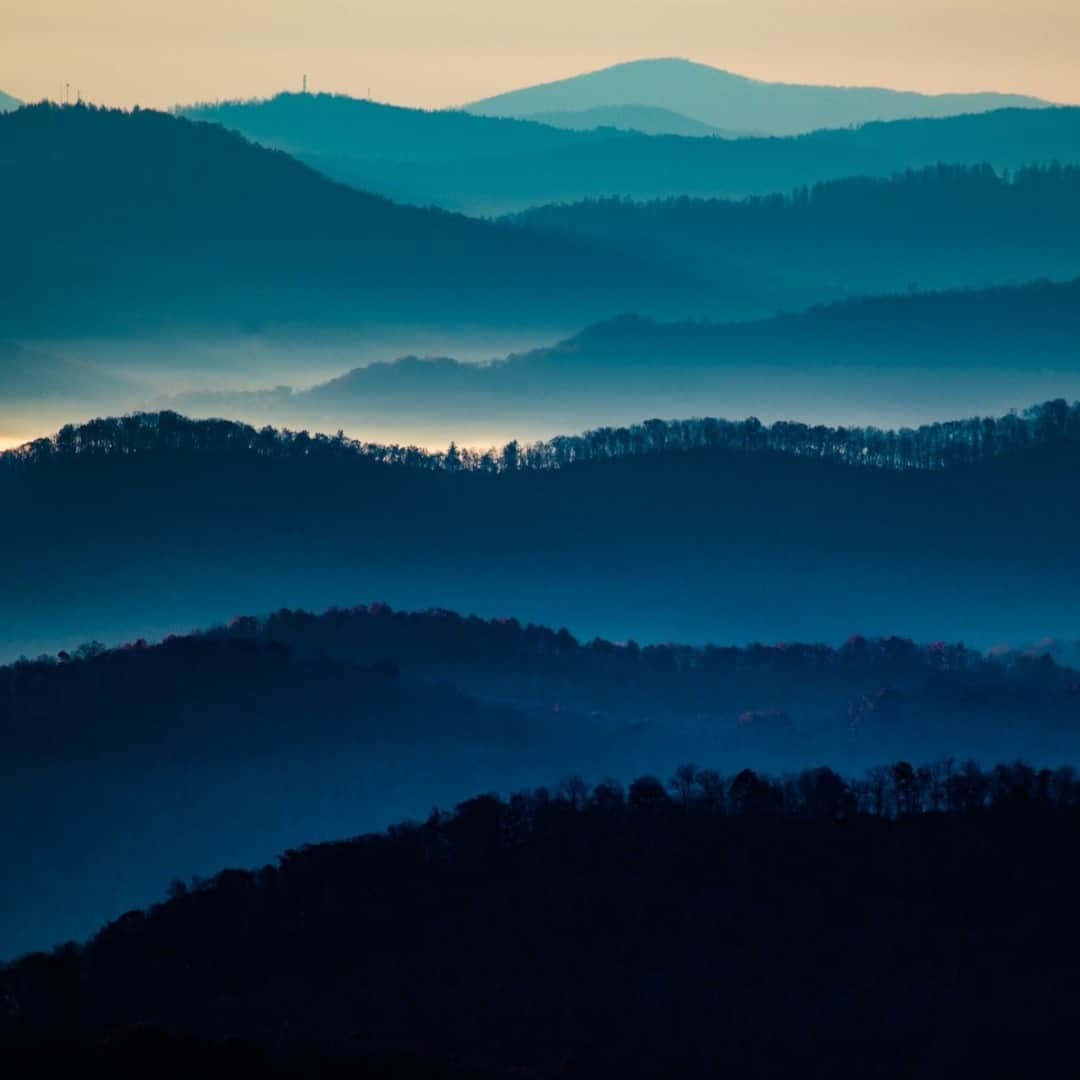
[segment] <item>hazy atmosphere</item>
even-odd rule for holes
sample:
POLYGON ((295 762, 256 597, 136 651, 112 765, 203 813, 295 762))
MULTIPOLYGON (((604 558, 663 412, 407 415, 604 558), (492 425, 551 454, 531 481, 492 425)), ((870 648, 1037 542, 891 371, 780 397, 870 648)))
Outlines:
POLYGON ((24 100, 57 99, 66 83, 90 100, 111 105, 169 107, 179 102, 268 95, 283 89, 299 89, 304 72, 312 88, 430 108, 458 105, 510 88, 557 79, 643 56, 680 56, 764 80, 819 84, 874 85, 936 93, 994 90, 1031 94, 1060 102, 1080 102, 1080 6, 1070 0, 814 0, 670 0, 662 4, 627 4, 618 0, 466 0, 404 0, 386 5, 369 0, 96 0, 92 5, 76 0, 5 0, 0 58, 3 89, 24 100))
POLYGON ((566 0, 161 2, 0 0, 0 1075, 222 1080, 364 1080, 1075 1079, 1080 862, 1080 12, 1076 0, 566 0))

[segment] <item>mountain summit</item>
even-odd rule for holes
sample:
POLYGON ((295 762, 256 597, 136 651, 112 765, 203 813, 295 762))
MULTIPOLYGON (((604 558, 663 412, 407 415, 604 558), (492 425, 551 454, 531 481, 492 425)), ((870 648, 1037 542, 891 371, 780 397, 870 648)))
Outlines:
POLYGON ((631 61, 582 75, 509 92, 469 104, 467 110, 481 115, 524 118, 538 114, 631 105, 659 107, 725 130, 789 136, 817 129, 843 127, 878 120, 944 116, 988 111, 1008 107, 1040 107, 1049 103, 1032 97, 993 93, 929 95, 869 87, 815 86, 760 81, 684 59, 668 58, 631 61))

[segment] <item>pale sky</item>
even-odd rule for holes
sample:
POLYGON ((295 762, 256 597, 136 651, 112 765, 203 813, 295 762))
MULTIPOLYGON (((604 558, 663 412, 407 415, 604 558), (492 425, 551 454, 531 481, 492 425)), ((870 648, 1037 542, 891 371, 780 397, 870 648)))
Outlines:
POLYGON ((1029 93, 1059 101, 1080 102, 1080 0, 553 0, 67 0, 0 0, 0 88, 25 100, 61 97, 65 81, 89 100, 109 104, 166 107, 179 102, 265 95, 298 86, 305 71, 312 90, 328 90, 424 107, 441 107, 639 57, 681 56, 763 79, 813 83, 877 85, 931 92, 993 90, 1029 93))

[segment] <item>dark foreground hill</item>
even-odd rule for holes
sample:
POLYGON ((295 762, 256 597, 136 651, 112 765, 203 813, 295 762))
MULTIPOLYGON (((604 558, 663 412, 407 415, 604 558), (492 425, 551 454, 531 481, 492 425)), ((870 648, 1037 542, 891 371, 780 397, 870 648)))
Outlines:
POLYGON ((223 864, 250 865, 311 836, 338 837, 456 802, 474 790, 505 790, 572 773, 629 779, 645 771, 667 776, 685 759, 708 763, 723 771, 801 769, 827 759, 855 771, 881 759, 1025 759, 1051 767, 1080 753, 1080 674, 1037 650, 984 655, 961 646, 854 638, 840 648, 797 644, 740 648, 577 641, 571 634, 509 620, 487 621, 443 611, 408 614, 377 604, 315 615, 294 609, 235 621, 223 628, 110 650, 97 645, 0 669, 0 811, 11 824, 0 849, 12 883, 0 908, 0 957, 89 932, 112 912, 150 901, 172 875, 205 875, 223 864))
MULTIPOLYGON (((505 614, 617 639, 707 641, 843 640, 852 633, 964 640, 983 646, 1047 636, 1073 638, 1080 576, 1074 555, 1077 507, 1072 497, 1080 449, 1075 437, 1075 411, 1061 402, 1037 411, 1000 453, 946 454, 950 468, 853 468, 847 460, 905 463, 912 434, 866 433, 860 438, 793 424, 791 439, 764 440, 753 423, 733 440, 722 422, 679 425, 645 425, 638 433, 607 431, 582 461, 573 439, 557 439, 534 457, 513 447, 470 470, 461 451, 437 459, 408 449, 360 448, 344 439, 263 432, 222 421, 193 423, 169 414, 96 422, 2 459, 0 495, 15 527, 7 532, 0 577, 6 617, 0 635, 5 653, 69 647, 88 637, 119 640, 188 629, 246 610, 328 606, 349 596, 381 596, 397 606, 439 606, 505 614), (819 448, 835 441, 847 449, 823 455, 819 448)), ((975 421, 965 435, 982 445, 986 424, 975 421)))
POLYGON ((1054 162, 1080 164, 1080 108, 1004 109, 979 115, 873 123, 854 129, 825 130, 795 137, 735 139, 645 135, 610 130, 573 132, 517 121, 408 110, 326 95, 283 95, 265 102, 233 103, 190 110, 188 115, 219 122, 265 144, 285 149, 336 180, 404 202, 481 214, 512 212, 543 204, 615 196, 649 199, 677 196, 734 197, 790 191, 795 187, 852 176, 882 177, 942 163, 1011 169, 1054 162))
POLYGON ((428 443, 541 437, 600 424, 625 425, 646 416, 753 415, 771 420, 799 416, 816 422, 900 426, 971 412, 998 415, 1025 401, 1062 396, 1080 398, 1080 281, 868 298, 750 322, 728 323, 693 322, 663 323, 630 315, 593 326, 561 342, 484 364, 412 357, 360 367, 309 390, 206 391, 175 397, 168 404, 192 415, 236 417, 251 422, 379 434, 428 443))
POLYGON ((946 764, 930 769, 899 762, 853 783, 823 767, 778 781, 745 769, 731 776, 687 766, 666 784, 648 775, 629 784, 571 782, 502 799, 485 794, 382 835, 294 849, 260 870, 225 869, 208 882, 174 884, 168 901, 112 921, 84 947, 69 945, 0 970, 0 1040, 9 1061, 45 1069, 57 1060, 159 1070, 193 1058, 214 1076, 254 1059, 285 1075, 310 1075, 320 1061, 378 1076, 453 1075, 455 1069, 517 1076, 989 1076, 1073 1074, 1075 972, 1080 960, 1074 928, 1079 792, 1075 771, 946 764))
POLYGON ((11 823, 3 856, 18 887, 0 897, 0 955, 88 930, 108 913, 148 900, 171 873, 204 874, 217 865, 254 863, 309 836, 335 837, 460 799, 471 790, 535 783, 564 771, 617 776, 673 767, 683 758, 778 769, 829 761, 856 768, 889 756, 988 755, 1054 764, 1077 742, 1077 675, 1047 660, 1008 654, 993 662, 962 648, 853 640, 842 649, 796 645, 743 648, 648 647, 660 641, 841 640, 853 632, 1018 643, 1051 634, 1076 639, 1075 480, 1080 412, 1059 402, 1016 416, 896 433, 716 422, 653 423, 478 456, 458 450, 441 455, 159 415, 96 422, 0 459, 0 497, 10 517, 0 572, 7 654, 65 645, 72 655, 0 672, 0 819, 11 823), (569 634, 437 614, 412 618, 379 609, 238 621, 226 631, 106 652, 74 642, 165 634, 237 612, 375 596, 416 606, 434 603, 602 633, 610 642, 583 649, 569 634))
POLYGON ((0 279, 5 299, 0 318, 4 332, 58 336, 85 331, 137 332, 182 327, 193 329, 304 325, 491 324, 508 315, 556 324, 585 308, 604 315, 632 303, 632 295, 662 296, 663 286, 645 270, 588 251, 579 243, 531 234, 430 209, 407 208, 333 183, 284 154, 264 149, 218 127, 150 111, 120 112, 82 106, 63 108, 42 104, 0 116, 0 204, 20 207, 0 224, 0 279))

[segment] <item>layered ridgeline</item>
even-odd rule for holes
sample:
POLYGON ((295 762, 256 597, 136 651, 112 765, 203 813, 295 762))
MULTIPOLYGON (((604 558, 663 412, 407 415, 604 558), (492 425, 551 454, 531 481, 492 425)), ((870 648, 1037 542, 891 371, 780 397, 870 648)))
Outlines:
MULTIPOLYGON (((304 388, 362 363, 421 349, 468 359, 504 354, 624 310, 672 318, 746 319, 860 291, 1068 275, 1076 234, 1074 169, 1028 170, 1010 183, 984 170, 938 170, 881 184, 850 182, 800 198, 734 206, 713 203, 643 208, 597 206, 538 212, 532 228, 497 225, 395 204, 337 186, 291 159, 208 125, 148 112, 130 114, 39 105, 2 117, 0 196, 23 209, 1 223, 0 270, 8 302, 0 313, 0 341, 21 341, 0 354, 0 438, 6 441, 102 411, 154 407, 178 387, 294 384, 304 388), (272 368, 258 344, 274 335, 286 340, 272 368), (332 363, 318 353, 323 337, 343 337, 332 363), (681 229, 703 238, 697 246, 664 239, 681 229), (868 209, 878 199, 889 211, 872 220, 868 209), (260 375, 226 379, 245 368, 260 375)), ((406 439, 442 437, 436 413, 451 410, 461 437, 489 439, 492 416, 507 418, 493 434, 546 434, 599 422, 628 422, 646 410, 677 414, 701 409, 700 386, 686 396, 677 377, 668 395, 663 379, 623 404, 635 384, 620 379, 608 399, 549 388, 560 405, 539 429, 498 388, 467 408, 402 400, 387 411, 417 418, 406 439)), ((376 408, 349 413, 360 396, 349 384, 275 414, 222 400, 213 410, 254 420, 339 426, 369 422, 376 408)), ((1015 402, 1077 391, 1049 378, 982 396, 968 383, 945 406, 996 412, 1015 402)), ((934 309, 927 347, 948 370, 984 332, 978 321, 954 342, 951 328, 974 303, 961 297, 953 314, 934 309)), ((879 393, 872 382, 844 388, 855 416, 923 391, 917 382, 879 393)), ((829 349, 846 363, 867 351, 837 330, 819 343, 809 320, 809 354, 829 349)), ((761 394, 734 395, 730 379, 707 411, 763 412, 761 394)), ((426 154, 435 143, 392 118, 383 137, 426 154)), ((1040 358, 1039 369, 1056 370, 1055 343, 1044 356, 1043 328, 1029 321, 1025 353, 1040 358)), ((684 344, 646 331, 638 352, 662 345, 664 366, 684 361, 684 344)), ((388 393, 401 399, 402 369, 375 368, 365 379, 398 387, 388 393)), ((741 332, 720 331, 708 357, 720 357, 741 332)), ((884 321, 922 318, 917 305, 883 313, 884 321)), ((580 137, 529 123, 519 126, 554 140, 580 137)), ((860 334, 857 310, 829 318, 860 334)), ((439 123, 518 124, 459 115, 439 123)), ((1024 118, 1069 117, 1054 110, 1008 114, 1024 118)), ((927 412, 890 414, 888 423, 913 422, 927 412)), ((802 396, 775 404, 781 414, 804 406, 802 396)), ((476 373, 446 369, 439 373, 464 384, 476 373)), ((403 381, 430 384, 426 367, 403 381)), ((778 337, 800 333, 782 320, 778 337)), ((530 387, 527 407, 535 414, 538 400, 530 387)), ((1005 113, 961 119, 983 123, 1005 113)))
POLYGON ((403 338, 358 335, 319 345, 320 327, 297 335, 229 335, 218 326, 207 338, 159 336, 56 342, 36 347, 0 345, 0 437, 10 445, 67 422, 108 412, 170 408, 195 416, 228 416, 255 423, 362 434, 369 440, 486 445, 515 437, 529 441, 595 425, 626 425, 646 415, 757 415, 767 420, 796 414, 812 422, 909 426, 951 413, 1005 413, 1018 402, 1060 396, 1079 397, 1080 284, 1074 282, 871 298, 745 323, 667 323, 629 316, 598 324, 548 347, 507 354, 499 335, 480 345, 465 335, 446 343, 434 327, 403 338), (401 355, 399 343, 428 350, 428 355, 401 355), (462 359, 439 355, 448 346, 462 359))
MULTIPOLYGON (((282 155, 259 149, 212 128, 151 114, 107 116, 76 110, 41 114, 81 126, 114 123, 132 155, 166 131, 177 135, 176 154, 157 153, 159 161, 201 162, 188 188, 166 204, 141 180, 125 208, 114 191, 89 209, 78 193, 64 213, 43 206, 40 191, 23 203, 40 209, 43 240, 30 250, 56 253, 56 264, 9 263, 13 294, 28 303, 4 307, 8 329, 51 339, 31 346, 0 345, 0 438, 29 435, 106 411, 173 407, 186 412, 422 441, 534 438, 598 423, 627 423, 647 413, 801 414, 814 420, 911 424, 952 411, 999 412, 1034 398, 1080 394, 1076 368, 1080 315, 1076 283, 933 293, 942 286, 1070 276, 1080 270, 1080 172, 1074 167, 1030 168, 1008 177, 984 167, 938 167, 885 180, 842 180, 795 194, 739 202, 678 200, 641 205, 617 200, 540 208, 499 227, 390 204, 335 187, 282 155), (670 324, 624 319, 591 328, 550 348, 516 351, 561 335, 591 313, 634 309, 724 319, 758 317, 740 325, 670 324), (291 177, 312 198, 325 187, 354 217, 324 221, 336 204, 318 200, 290 215, 285 236, 277 232, 291 177), (105 275, 76 287, 52 288, 52 276, 73 260, 105 275), (760 318, 824 299, 836 306, 805 314, 760 318), (233 189, 242 172, 229 163, 234 152, 253 169, 246 190, 233 189), (384 360, 417 351, 465 360, 384 360), (834 300, 875 290, 893 295, 854 304, 834 300), (64 216, 85 211, 87 217, 65 231, 64 216), (82 327, 92 338, 55 340, 82 327)), ((2 226, 29 235, 28 216, 2 226)))
POLYGON ((12 1062, 40 1073, 96 1062, 110 1075, 143 1075, 152 1062, 167 1061, 166 1076, 268 1076, 491 1077, 795 1075, 814 1062, 817 1076, 902 1078, 917 1075, 1069 1075, 1075 1032, 1068 1004, 1080 954, 1073 929, 1078 878, 1071 852, 1080 830, 1080 790, 1073 767, 1038 771, 1026 765, 919 767, 897 762, 852 780, 824 766, 785 778, 686 766, 666 784, 655 776, 521 791, 506 799, 487 793, 381 833, 294 848, 258 869, 221 869, 210 881, 175 881, 166 900, 114 919, 84 946, 69 944, 0 969, 0 1037, 12 1062))
MULTIPOLYGON (((514 219, 528 226, 494 230, 507 246, 490 264, 509 268, 506 280, 446 315, 449 299, 472 291, 473 246, 461 239, 490 226, 435 213, 450 234, 427 233, 428 213, 355 197, 376 219, 375 239, 390 245, 394 228, 443 255, 383 261, 356 247, 337 263, 320 252, 291 270, 283 269, 287 250, 321 246, 324 233, 295 235, 267 253, 265 237, 243 246, 236 232, 261 238, 270 209, 245 204, 217 234, 190 218, 198 191, 165 208, 143 189, 115 228, 105 219, 79 229, 100 233, 92 243, 58 231, 51 209, 44 248, 109 269, 106 284, 57 290, 13 267, 15 292, 36 292, 39 306, 5 308, 6 319, 54 337, 37 346, 0 345, 0 437, 32 434, 99 413, 170 406, 197 415, 230 415, 254 422, 344 429, 420 441, 533 438, 595 423, 626 423, 644 414, 745 413, 908 424, 950 411, 998 412, 1031 398, 1080 394, 1074 343, 1080 333, 1076 283, 927 295, 943 285, 1070 276, 1080 269, 1080 172, 1074 167, 1031 168, 1007 177, 985 168, 939 167, 886 180, 843 180, 795 194, 739 202, 678 200, 641 205, 617 200, 540 208, 514 219), (556 336, 569 312, 632 307, 746 316, 874 290, 890 290, 894 296, 739 325, 662 325, 626 319, 589 329, 554 346, 484 364, 385 359, 419 348, 475 361, 556 336), (100 341, 54 340, 60 329, 97 326, 100 341), (424 268, 446 274, 431 303, 425 299, 424 268), (379 326, 408 308, 418 321, 406 331, 379 326), (608 284, 586 283, 570 298, 566 291, 589 266, 608 284), (144 244, 177 257, 160 263, 130 254, 144 244), (567 259, 526 257, 536 246, 578 253, 567 259), (387 272, 379 284, 355 280, 374 266, 387 272), (146 316, 119 326, 120 313, 134 309, 146 316), (342 335, 340 346, 319 344, 328 332, 342 335), (182 267, 190 276, 166 294, 182 267), (138 231, 164 230, 145 242, 138 231), (258 346, 279 337, 278 350, 258 346)), ((332 186, 281 156, 154 114, 151 130, 167 124, 257 156, 252 190, 274 185, 279 166, 317 188, 332 186)), ((208 222, 225 212, 219 193, 208 193, 208 222)), ((218 181, 235 171, 215 154, 218 181)))
POLYGON ((340 326, 491 324, 504 317, 562 326, 589 311, 604 314, 648 300, 663 303, 666 286, 646 269, 590 251, 579 243, 467 219, 440 211, 403 207, 331 182, 285 155, 256 146, 221 128, 153 112, 39 105, 0 116, 0 203, 21 207, 0 225, 0 276, 6 301, 0 314, 0 331, 11 336, 37 333, 55 337, 87 331, 135 332, 165 327, 340 326))
POLYGON ((0 476, 25 474, 77 458, 126 457, 172 451, 181 453, 219 451, 280 458, 309 457, 319 461, 351 458, 430 471, 500 473, 555 470, 582 463, 696 450, 786 454, 863 467, 899 470, 938 470, 1044 446, 1080 442, 1080 404, 1058 399, 999 417, 980 417, 932 423, 913 428, 833 427, 781 420, 765 426, 755 417, 739 421, 710 417, 666 421, 655 419, 625 427, 607 427, 530 443, 512 442, 485 450, 451 445, 444 453, 410 445, 361 442, 339 433, 334 436, 255 427, 230 420, 195 421, 172 412, 142 413, 66 426, 53 437, 34 440, 0 455, 0 476))
POLYGON ((0 91, 0 112, 13 111, 21 106, 22 102, 10 95, 0 91))
POLYGON ((344 439, 262 432, 221 421, 195 423, 167 414, 96 423, 2 460, 0 496, 19 529, 9 532, 0 577, 7 615, 0 636, 6 655, 65 647, 91 636, 105 640, 162 634, 250 610, 294 604, 321 608, 349 596, 379 596, 397 605, 460 608, 569 626, 575 632, 649 641, 842 640, 854 632, 965 640, 980 645, 1074 635, 1080 576, 1075 557, 1076 501, 1070 497, 1080 456, 1075 411, 1060 403, 1039 408, 1028 421, 977 422, 928 434, 831 433, 791 424, 760 438, 760 425, 647 425, 636 433, 607 432, 581 441, 554 439, 549 450, 500 452, 525 467, 467 469, 457 448, 438 460, 416 451, 359 450, 344 439), (920 461, 921 446, 941 468, 853 468, 846 461, 920 461), (550 454, 566 466, 553 469, 530 466, 550 454))
POLYGON ((486 620, 441 609, 406 613, 380 603, 315 612, 284 609, 264 617, 242 616, 214 629, 108 649, 98 643, 0 667, 0 738, 7 767, 91 760, 146 765, 192 759, 244 760, 284 748, 331 747, 378 739, 430 748, 434 740, 546 743, 584 768, 623 771, 629 762, 668 761, 673 748, 738 756, 761 767, 780 768, 819 757, 867 766, 881 757, 1020 756, 1041 762, 1075 756, 1080 746, 1080 672, 1070 666, 1080 644, 1044 642, 1018 649, 980 651, 941 641, 922 646, 906 639, 852 637, 840 647, 793 643, 735 646, 579 641, 570 633, 508 618, 486 620))
POLYGON ((342 836, 453 803, 477 790, 505 790, 573 773, 630 780, 644 771, 668 775, 684 760, 707 762, 720 770, 808 768, 824 760, 855 770, 885 759, 1022 758, 1051 767, 1080 753, 1080 673, 1055 661, 1047 647, 985 655, 964 646, 854 637, 839 648, 811 645, 733 647, 580 642, 566 631, 437 611, 408 614, 378 604, 313 614, 296 610, 235 619, 226 627, 108 650, 96 644, 0 669, 0 808, 18 827, 6 831, 0 850, 13 884, 0 917, 0 958, 89 932, 116 911, 152 900, 171 875, 205 874, 226 863, 252 864, 311 837, 342 836))
POLYGON ((745 323, 664 323, 628 316, 597 325, 557 344, 488 363, 462 363, 449 358, 409 358, 369 364, 305 390, 280 387, 248 392, 192 391, 167 403, 191 416, 233 416, 251 422, 374 433, 369 437, 445 443, 452 439, 473 443, 503 440, 509 432, 527 440, 599 424, 625 425, 647 415, 755 415, 768 419, 800 415, 819 422, 864 424, 869 417, 885 426, 913 425, 952 412, 1002 413, 1032 397, 1080 396, 1080 279, 1069 283, 870 298, 745 323))
POLYGON ((676 199, 640 203, 620 198, 541 207, 512 217, 517 223, 587 239, 723 289, 753 281, 764 304, 791 308, 852 295, 993 285, 1047 278, 1073 278, 1080 269, 1080 167, 1034 167, 1000 174, 988 166, 938 166, 883 179, 853 178, 827 182, 786 195, 757 196, 743 201, 676 199))
POLYGON ((400 108, 331 94, 281 94, 268 100, 192 106, 181 111, 190 118, 220 123, 266 145, 285 150, 337 180, 405 202, 484 214, 519 210, 545 203, 619 195, 639 200, 684 195, 710 197, 764 194, 848 176, 886 176, 943 162, 962 165, 987 163, 1001 170, 1052 162, 1080 163, 1080 108, 1004 109, 979 115, 868 124, 855 130, 819 131, 795 138, 709 138, 647 135, 602 128, 586 131, 560 130, 539 123, 400 108))
POLYGON ((416 166, 451 160, 549 152, 556 149, 610 141, 613 132, 576 131, 539 122, 475 116, 460 110, 423 110, 331 93, 305 94, 282 92, 268 99, 235 100, 178 107, 177 114, 195 120, 217 123, 264 145, 274 146, 301 158, 317 156, 381 160, 416 166))
POLYGON ((569 130, 588 131, 599 129, 612 129, 652 135, 667 135, 734 138, 756 133, 734 131, 716 127, 663 108, 644 105, 611 105, 583 109, 546 112, 529 116, 529 120, 550 126, 569 130))
POLYGON ((779 136, 804 133, 823 128, 840 128, 877 121, 971 114, 1010 107, 1037 108, 1049 104, 1039 99, 1020 95, 989 93, 930 95, 871 87, 847 87, 770 83, 679 58, 635 60, 585 74, 501 94, 467 105, 469 111, 485 116, 530 118, 536 115, 635 105, 658 107, 728 131, 779 136))

